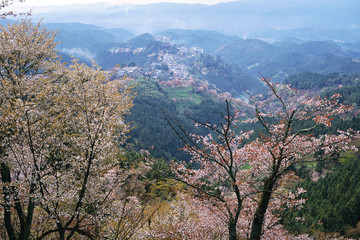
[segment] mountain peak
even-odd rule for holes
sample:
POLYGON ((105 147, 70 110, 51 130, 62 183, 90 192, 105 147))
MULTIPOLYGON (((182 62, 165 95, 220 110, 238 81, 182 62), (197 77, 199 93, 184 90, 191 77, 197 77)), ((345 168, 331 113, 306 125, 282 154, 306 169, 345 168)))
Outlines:
POLYGON ((154 36, 149 33, 145 33, 127 41, 126 43, 131 46, 135 48, 141 47, 145 47, 155 42, 156 42, 156 40, 154 36))

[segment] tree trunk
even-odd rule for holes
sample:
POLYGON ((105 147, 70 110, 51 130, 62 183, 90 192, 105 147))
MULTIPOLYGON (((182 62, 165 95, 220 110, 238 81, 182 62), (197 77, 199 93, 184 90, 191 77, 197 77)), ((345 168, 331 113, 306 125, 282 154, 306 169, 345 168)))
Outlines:
POLYGON ((252 224, 250 238, 250 240, 260 240, 260 239, 262 235, 262 231, 265 215, 266 212, 269 204, 272 193, 274 182, 272 179, 267 179, 264 184, 264 192, 262 193, 260 201, 256 210, 252 224))
POLYGON ((231 220, 228 227, 229 231, 229 240, 237 240, 236 229, 236 222, 232 221, 231 220))
POLYGON ((13 227, 11 219, 11 202, 10 197, 11 199, 10 192, 10 186, 7 185, 11 183, 11 178, 10 171, 9 167, 3 162, 2 164, 1 162, 1 179, 3 183, 5 183, 3 187, 4 209, 4 215, 5 227, 10 240, 16 240, 16 236, 13 227))
MULTIPOLYGON (((4 209, 4 217, 5 227, 10 240, 16 240, 14 239, 23 240, 28 240, 30 237, 32 220, 33 212, 35 205, 34 200, 32 196, 29 197, 29 203, 27 212, 27 216, 25 216, 23 209, 21 205, 19 196, 14 186, 10 186, 11 182, 11 176, 9 167, 5 163, 1 163, 1 181, 6 184, 3 187, 4 209), (12 197, 15 203, 13 207, 17 211, 20 226, 20 230, 17 237, 12 223, 11 216, 11 199, 12 197)), ((34 193, 35 184, 32 184, 31 191, 30 189, 30 194, 34 193)))
POLYGON ((59 232, 59 240, 65 240, 65 230, 63 229, 59 229, 58 234, 59 232))

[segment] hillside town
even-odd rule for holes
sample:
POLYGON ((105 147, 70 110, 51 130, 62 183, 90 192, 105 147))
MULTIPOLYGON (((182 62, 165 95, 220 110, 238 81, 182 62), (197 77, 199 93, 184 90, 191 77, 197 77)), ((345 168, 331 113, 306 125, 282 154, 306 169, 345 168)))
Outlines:
MULTIPOLYGON (((144 66, 137 66, 136 63, 121 67, 115 67, 114 71, 117 77, 122 78, 126 77, 131 78, 147 77, 161 81, 171 81, 173 80, 182 81, 185 85, 188 80, 193 80, 193 77, 190 72, 189 66, 185 64, 186 60, 193 58, 197 58, 205 51, 199 47, 173 46, 168 42, 163 42, 161 47, 158 52, 154 52, 148 55, 147 58, 155 60, 144 66)), ((125 48, 110 49, 112 54, 127 53, 138 54, 144 52, 145 48, 140 48, 132 49, 130 46, 125 48)))

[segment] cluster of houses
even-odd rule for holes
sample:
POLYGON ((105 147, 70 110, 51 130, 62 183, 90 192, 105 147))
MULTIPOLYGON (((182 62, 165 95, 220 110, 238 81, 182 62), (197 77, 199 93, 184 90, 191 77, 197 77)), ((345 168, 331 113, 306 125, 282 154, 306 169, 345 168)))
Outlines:
MULTIPOLYGON (((159 85, 163 87, 175 88, 192 87, 196 93, 206 92, 218 99, 233 99, 232 101, 240 106, 247 106, 247 103, 241 99, 233 98, 229 92, 222 92, 213 85, 211 88, 206 80, 195 79, 193 75, 190 72, 190 66, 185 64, 184 61, 189 58, 198 57, 203 53, 203 49, 196 47, 190 47, 183 46, 177 47, 176 51, 172 51, 172 46, 168 43, 158 52, 149 54, 147 57, 154 60, 150 64, 146 64, 142 67, 131 64, 127 66, 114 68, 114 71, 117 77, 130 82, 138 78, 144 77, 158 80, 159 85)), ((118 51, 138 53, 144 51, 144 48, 132 50, 129 48, 120 48, 113 51, 118 51)), ((201 69, 202 74, 206 75, 207 69, 201 69)))
MULTIPOLYGON (((169 80, 169 81, 176 80, 184 81, 191 80, 191 77, 189 73, 189 66, 183 63, 182 63, 186 58, 190 58, 196 56, 203 53, 203 49, 198 47, 189 47, 183 46, 177 47, 176 51, 168 51, 172 48, 169 42, 163 42, 164 47, 159 52, 148 55, 148 58, 155 59, 155 61, 153 61, 149 64, 141 67, 139 66, 129 66, 119 67, 113 68, 118 78, 130 78, 149 77, 160 81, 169 80), (155 55, 158 58, 154 58, 155 55)), ((136 54, 144 52, 145 48, 130 49, 132 48, 128 47, 124 48, 111 49, 112 53, 131 53, 136 54)))

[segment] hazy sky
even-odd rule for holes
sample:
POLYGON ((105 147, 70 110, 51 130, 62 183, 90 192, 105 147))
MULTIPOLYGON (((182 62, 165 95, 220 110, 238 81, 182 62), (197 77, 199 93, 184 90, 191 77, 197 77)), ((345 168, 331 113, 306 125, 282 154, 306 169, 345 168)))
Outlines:
POLYGON ((162 2, 167 2, 188 3, 193 3, 212 4, 216 4, 221 2, 225 2, 236 1, 234 0, 27 0, 21 5, 34 6, 42 6, 57 5, 78 4, 91 4, 99 2, 106 2, 116 4, 124 4, 128 3, 135 4, 144 4, 162 2))

